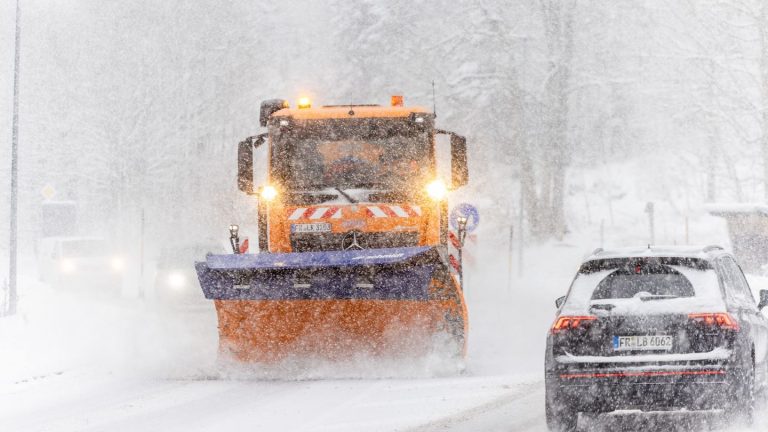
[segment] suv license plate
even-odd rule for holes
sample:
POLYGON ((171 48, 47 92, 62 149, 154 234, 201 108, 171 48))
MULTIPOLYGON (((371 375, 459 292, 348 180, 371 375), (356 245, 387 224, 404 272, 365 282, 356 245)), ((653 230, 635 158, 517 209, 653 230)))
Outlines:
POLYGON ((668 335, 642 335, 638 336, 613 336, 613 348, 615 351, 638 350, 671 350, 673 343, 673 337, 668 335))
POLYGON ((331 232, 331 223, 310 223, 308 224, 291 224, 291 232, 296 233, 310 233, 331 232))

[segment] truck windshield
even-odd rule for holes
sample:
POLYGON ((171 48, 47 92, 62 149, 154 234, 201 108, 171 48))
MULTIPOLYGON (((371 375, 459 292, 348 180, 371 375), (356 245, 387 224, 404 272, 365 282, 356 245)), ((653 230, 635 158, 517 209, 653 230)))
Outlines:
POLYGON ((396 190, 410 188, 427 177, 431 173, 432 159, 430 134, 426 127, 414 124, 408 119, 325 119, 299 122, 289 129, 273 131, 272 176, 289 190, 316 190, 330 188, 352 189, 356 188, 396 190))

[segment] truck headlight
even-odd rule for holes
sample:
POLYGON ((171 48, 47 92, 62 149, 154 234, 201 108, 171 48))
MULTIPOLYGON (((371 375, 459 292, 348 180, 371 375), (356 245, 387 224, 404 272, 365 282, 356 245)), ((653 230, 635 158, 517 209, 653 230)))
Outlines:
POLYGON ((447 194, 447 188, 444 182, 440 179, 436 179, 427 185, 426 189, 429 196, 435 201, 439 201, 445 198, 447 194))
POLYGON ((268 185, 263 187, 260 194, 263 199, 268 202, 272 201, 276 198, 278 194, 277 189, 272 186, 268 185))

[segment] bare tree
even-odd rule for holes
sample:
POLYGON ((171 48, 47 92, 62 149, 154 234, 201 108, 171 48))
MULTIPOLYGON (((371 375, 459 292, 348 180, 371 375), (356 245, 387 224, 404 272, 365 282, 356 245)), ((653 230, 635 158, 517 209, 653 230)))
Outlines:
POLYGON ((556 0, 541 0, 540 4, 547 58, 547 74, 543 83, 544 90, 543 101, 545 113, 537 125, 542 131, 542 141, 526 142, 520 146, 521 181, 530 229, 534 238, 542 239, 552 237, 561 238, 566 230, 564 200, 566 170, 570 163, 572 155, 571 145, 568 134, 568 92, 571 76, 571 64, 573 56, 573 26, 575 2, 564 2, 556 0))

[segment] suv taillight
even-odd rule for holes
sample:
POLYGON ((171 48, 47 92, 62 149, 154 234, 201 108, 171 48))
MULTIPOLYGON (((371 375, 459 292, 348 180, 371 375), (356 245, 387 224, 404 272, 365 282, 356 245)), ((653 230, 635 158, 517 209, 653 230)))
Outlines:
POLYGON ((712 327, 717 327, 737 331, 740 329, 738 322, 728 313, 696 313, 692 314, 689 314, 689 319, 696 323, 712 327))
POLYGON ((595 316, 559 316, 551 328, 552 333, 557 333, 569 330, 572 330, 581 328, 585 328, 593 321, 597 319, 595 316))

